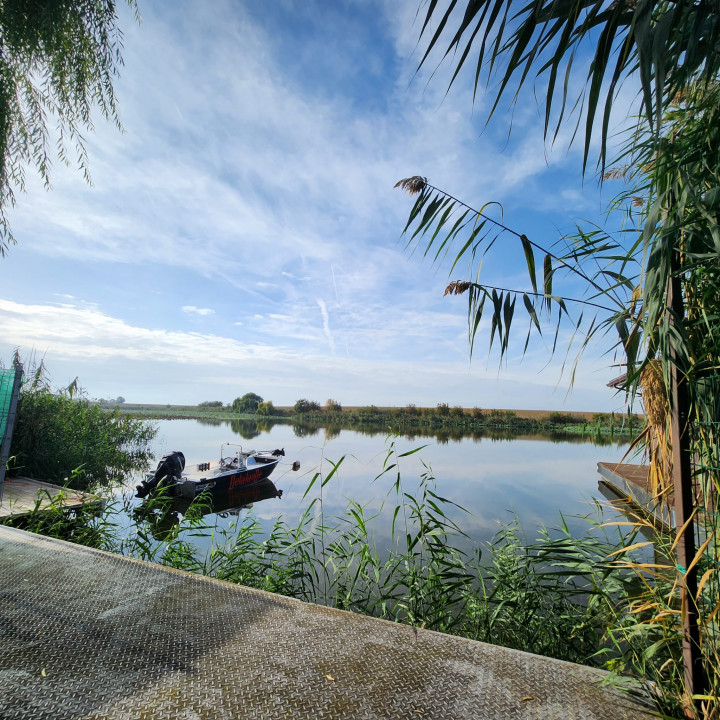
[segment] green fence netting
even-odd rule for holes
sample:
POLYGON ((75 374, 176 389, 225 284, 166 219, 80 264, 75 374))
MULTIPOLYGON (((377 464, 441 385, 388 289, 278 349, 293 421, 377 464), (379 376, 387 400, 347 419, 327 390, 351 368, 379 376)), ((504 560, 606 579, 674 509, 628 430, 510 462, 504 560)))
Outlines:
POLYGON ((13 390, 15 383, 16 372, 14 368, 9 369, 0 369, 0 444, 5 437, 13 390))
POLYGON ((0 368, 0 503, 2 499, 2 493, 5 476, 6 465, 9 454, 17 400, 17 395, 22 377, 22 365, 15 368, 7 369, 0 368))

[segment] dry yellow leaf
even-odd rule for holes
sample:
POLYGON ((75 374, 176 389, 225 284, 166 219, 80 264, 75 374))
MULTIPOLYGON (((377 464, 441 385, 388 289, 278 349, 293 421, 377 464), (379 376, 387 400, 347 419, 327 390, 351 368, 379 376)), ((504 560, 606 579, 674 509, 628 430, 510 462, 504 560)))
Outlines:
POLYGON ((334 681, 334 679, 331 675, 327 674, 326 675, 325 677, 330 681, 334 681))
POLYGON ((42 668, 41 671, 41 675, 42 677, 46 677, 46 672, 44 668, 42 668))
POLYGON ((534 697, 532 696, 526 696, 522 698, 522 702, 531 701, 529 700, 534 700, 534 697))

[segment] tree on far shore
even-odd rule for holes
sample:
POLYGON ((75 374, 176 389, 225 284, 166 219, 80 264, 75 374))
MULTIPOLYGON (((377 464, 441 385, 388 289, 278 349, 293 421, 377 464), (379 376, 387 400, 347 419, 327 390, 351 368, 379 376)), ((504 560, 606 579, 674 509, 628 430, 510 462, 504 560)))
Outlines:
POLYGON ((307 399, 303 398, 296 401, 293 409, 296 414, 302 414, 319 411, 321 408, 319 403, 315 401, 311 401, 307 399))
POLYGON ((232 411, 239 413, 254 413, 257 411, 259 404, 263 402, 263 397, 251 392, 245 394, 241 397, 235 399, 232 404, 232 411))

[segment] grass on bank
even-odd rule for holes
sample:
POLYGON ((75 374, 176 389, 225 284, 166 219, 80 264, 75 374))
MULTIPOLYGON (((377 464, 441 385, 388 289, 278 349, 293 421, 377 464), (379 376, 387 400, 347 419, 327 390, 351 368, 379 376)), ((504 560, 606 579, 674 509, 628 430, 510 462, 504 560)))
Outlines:
MULTIPOLYGON (((328 462, 314 475, 305 494, 306 505, 298 521, 291 524, 281 516, 267 533, 252 513, 242 515, 225 530, 206 523, 202 498, 191 507, 179 525, 166 521, 171 508, 159 497, 130 530, 119 521, 122 506, 109 504, 104 511, 88 510, 71 520, 58 508, 14 521, 25 529, 312 602, 562 659, 606 668, 638 679, 636 690, 651 698, 664 717, 679 718, 689 709, 683 685, 678 575, 670 540, 653 535, 648 541, 639 534, 650 529, 639 517, 606 529, 588 521, 588 532, 580 538, 573 537, 562 519, 557 533, 541 532, 533 543, 523 542, 514 523, 502 527, 489 545, 467 552, 467 537, 447 512, 459 506, 438 494, 429 467, 420 477, 417 489, 407 492, 399 469, 404 458, 418 450, 400 453, 391 441, 379 477, 391 485, 384 502, 392 517, 391 547, 377 547, 372 528, 375 516, 351 499, 341 515, 327 518, 323 509, 324 488, 342 469, 342 461, 328 462), (195 539, 204 539, 207 550, 198 550, 195 539)), ((706 718, 717 717, 718 678, 712 672, 718 665, 717 598, 710 582, 700 588, 698 600, 702 610, 705 665, 712 678, 706 718)), ((711 571, 718 557, 708 545, 698 557, 704 572, 711 571)))

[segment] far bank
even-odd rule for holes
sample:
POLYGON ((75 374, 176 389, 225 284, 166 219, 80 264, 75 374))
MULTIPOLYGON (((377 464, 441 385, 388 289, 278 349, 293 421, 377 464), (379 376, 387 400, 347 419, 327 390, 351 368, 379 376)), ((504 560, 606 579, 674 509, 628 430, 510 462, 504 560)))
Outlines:
POLYGON ((470 432, 492 428, 516 429, 526 433, 541 432, 577 434, 619 434, 634 436, 643 430, 646 422, 644 415, 627 413, 599 413, 590 411, 562 412, 558 411, 491 409, 452 407, 441 403, 435 407, 397 406, 341 406, 337 402, 328 407, 299 400, 295 406, 271 406, 271 412, 238 412, 230 405, 174 405, 102 402, 98 404, 104 409, 144 419, 160 419, 237 420, 262 424, 287 423, 310 428, 319 427, 342 429, 380 429, 385 431, 423 434, 445 429, 470 432))

